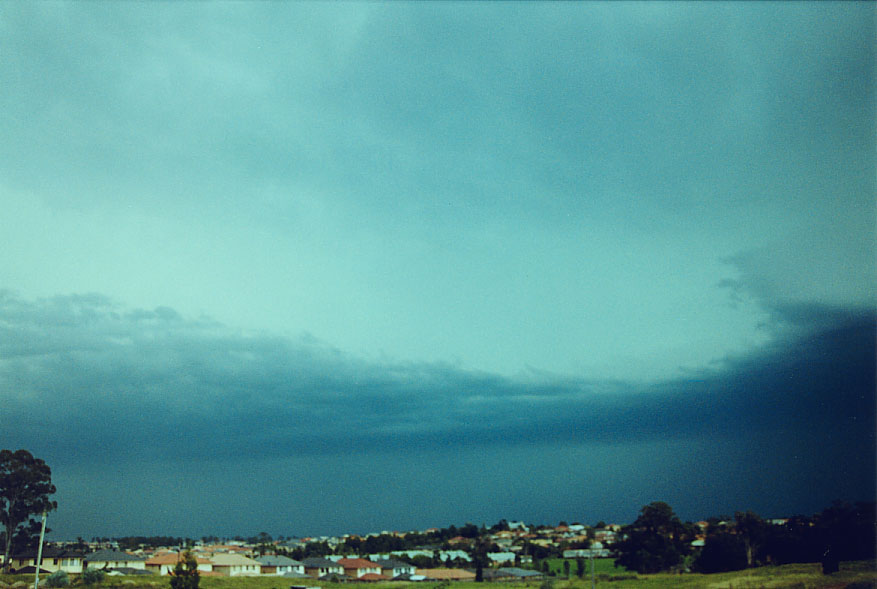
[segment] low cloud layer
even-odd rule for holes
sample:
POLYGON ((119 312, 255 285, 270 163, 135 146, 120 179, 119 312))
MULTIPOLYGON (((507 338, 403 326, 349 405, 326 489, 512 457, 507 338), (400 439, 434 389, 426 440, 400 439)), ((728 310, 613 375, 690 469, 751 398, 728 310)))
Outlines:
MULTIPOLYGON (((561 442, 615 444, 771 433, 797 441, 802 453, 814 452, 829 439, 840 443, 837 451, 846 451, 851 443, 874 450, 875 372, 874 315, 810 307, 795 309, 794 321, 812 326, 789 337, 685 378, 647 384, 562 378, 536 374, 516 380, 439 364, 380 364, 362 361, 308 338, 296 340, 233 331, 212 321, 184 319, 170 309, 126 310, 97 295, 27 301, 7 292, 0 301, 0 378, 4 382, 2 426, 6 442, 49 454, 59 462, 111 463, 123 457, 148 462, 174 458, 207 459, 242 456, 255 451, 262 457, 404 452, 423 449, 561 442)), ((873 469, 872 451, 863 453, 860 467, 873 469)))

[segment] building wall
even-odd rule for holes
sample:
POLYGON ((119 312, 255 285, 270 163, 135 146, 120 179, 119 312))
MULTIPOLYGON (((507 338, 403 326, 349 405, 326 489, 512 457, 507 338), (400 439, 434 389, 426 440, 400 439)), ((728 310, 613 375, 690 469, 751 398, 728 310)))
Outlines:
POLYGON ((261 565, 215 565, 214 563, 213 568, 214 571, 227 576, 258 576, 261 572, 261 565))
POLYGON ((358 568, 344 569, 344 574, 349 575, 347 576, 358 578, 363 576, 363 575, 372 573, 377 574, 381 574, 381 570, 380 567, 367 567, 363 568, 358 568))
POLYGON ((133 560, 129 561, 93 561, 95 562, 88 561, 86 564, 88 568, 100 569, 107 568, 120 568, 124 567, 142 570, 146 569, 145 561, 139 560, 133 560))
MULTIPOLYGON (((81 574, 83 571, 83 561, 79 558, 53 558, 43 557, 41 566, 39 568, 53 572, 60 570, 73 574, 81 574)), ((36 566, 36 558, 28 559, 10 559, 12 564, 12 568, 16 569, 29 566, 36 566)))

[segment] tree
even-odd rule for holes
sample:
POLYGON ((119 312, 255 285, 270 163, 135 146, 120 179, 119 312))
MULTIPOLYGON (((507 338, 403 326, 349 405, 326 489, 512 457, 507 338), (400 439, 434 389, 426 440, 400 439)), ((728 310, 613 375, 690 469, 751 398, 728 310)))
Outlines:
POLYGON ((267 553, 275 550, 272 537, 265 531, 259 533, 259 535, 250 543, 257 544, 255 550, 258 555, 262 556, 267 553))
POLYGON ((766 528, 767 524, 756 514, 750 511, 735 513, 735 529, 737 533, 743 540, 745 551, 746 567, 753 567, 755 563, 755 553, 760 547, 766 534, 766 528))
POLYGON ((747 567, 747 555, 745 543, 741 536, 722 531, 711 535, 706 538, 704 547, 694 564, 694 569, 702 573, 714 573, 741 570, 747 567))
MULTIPOLYGON (((41 530, 41 522, 36 520, 31 519, 25 525, 20 525, 12 539, 11 546, 9 551, 12 556, 22 552, 35 551, 38 543, 41 530)), ((5 532, 0 531, 0 546, 5 546, 5 532)), ((46 527, 45 532, 47 534, 51 532, 51 528, 46 527)))
POLYGON ((477 538, 479 534, 479 530, 477 526, 471 523, 466 522, 458 531, 460 536, 467 538, 473 539, 477 538))
POLYGON ((56 488, 51 482, 51 470, 42 459, 35 458, 29 451, 21 449, 15 452, 8 450, 0 450, 0 520, 5 532, 4 553, 5 573, 10 565, 10 549, 13 538, 20 527, 33 526, 32 516, 57 508, 57 503, 49 499, 49 495, 56 493, 56 488))
POLYGON ((875 542, 877 538, 877 515, 874 502, 850 504, 842 501, 834 501, 831 507, 827 508, 815 517, 815 532, 819 539, 821 559, 824 573, 837 572, 840 560, 860 560, 873 559, 877 553, 875 542))
POLYGON ((641 509, 641 514, 634 523, 623 528, 624 539, 615 545, 620 555, 614 563, 642 574, 650 574, 669 569, 680 564, 684 555, 690 551, 689 544, 693 531, 679 520, 669 505, 663 502, 653 502, 641 509))
POLYGON ((170 584, 172 589, 198 589, 200 576, 198 571, 196 558, 190 550, 186 550, 181 555, 171 574, 170 584))
POLYGON ((476 568, 476 582, 483 582, 483 568, 489 564, 488 557, 489 548, 488 539, 485 535, 480 535, 476 540, 472 555, 476 568))
POLYGON ((424 568, 424 569, 433 567, 433 558, 425 555, 418 554, 414 556, 407 559, 409 562, 417 568, 424 568))

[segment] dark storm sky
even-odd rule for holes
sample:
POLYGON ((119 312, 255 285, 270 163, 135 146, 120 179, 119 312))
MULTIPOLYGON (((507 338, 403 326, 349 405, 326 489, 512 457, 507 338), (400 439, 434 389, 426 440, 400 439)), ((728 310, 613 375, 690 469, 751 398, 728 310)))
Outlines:
POLYGON ((774 516, 816 512, 835 499, 869 499, 875 496, 875 210, 874 5, 862 3, 433 3, 218 3, 136 4, 7 2, 0 9, 0 448, 27 448, 52 465, 60 508, 52 517, 55 538, 142 534, 311 534, 374 531, 513 519, 532 522, 632 520, 645 502, 667 500, 685 519, 749 509, 774 516))

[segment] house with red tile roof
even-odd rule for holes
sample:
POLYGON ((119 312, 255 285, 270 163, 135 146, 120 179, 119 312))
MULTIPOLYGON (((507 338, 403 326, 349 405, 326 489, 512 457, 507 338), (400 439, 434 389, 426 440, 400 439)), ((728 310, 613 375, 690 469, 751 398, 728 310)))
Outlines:
POLYGON ((342 558, 336 563, 343 567, 345 575, 354 578, 359 578, 367 574, 372 574, 381 575, 381 569, 380 565, 369 560, 358 558, 342 558))
MULTIPOLYGON (((146 560, 145 565, 145 569, 160 575, 168 575, 174 568, 180 559, 181 555, 175 552, 164 552, 156 555, 146 560)), ((202 557, 196 557, 197 567, 199 572, 213 572, 213 567, 211 561, 202 557)))

